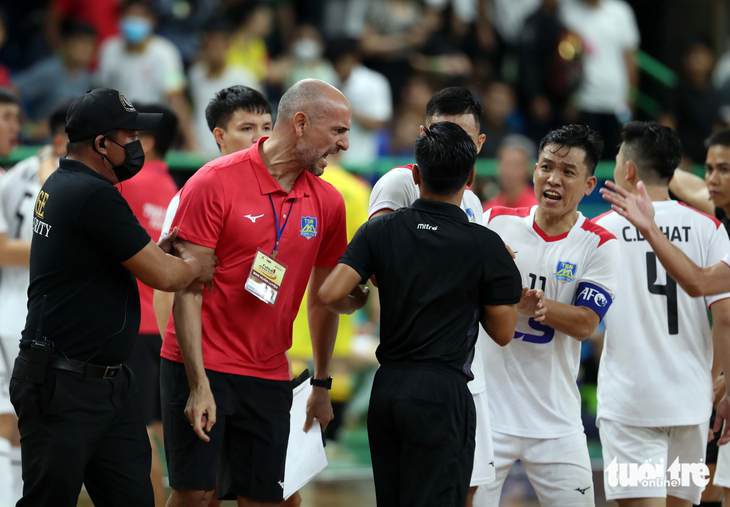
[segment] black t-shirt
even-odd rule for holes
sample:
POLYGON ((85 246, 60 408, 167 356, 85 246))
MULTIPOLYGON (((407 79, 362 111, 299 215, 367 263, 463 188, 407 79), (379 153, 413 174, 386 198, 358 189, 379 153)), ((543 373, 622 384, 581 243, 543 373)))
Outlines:
POLYGON ((520 299, 522 286, 520 274, 499 236, 491 230, 468 221, 466 214, 458 206, 419 198, 412 206, 369 221, 358 230, 340 261, 356 270, 364 280, 374 274, 378 283, 381 306, 381 323, 380 344, 376 353, 380 364, 426 363, 462 372, 469 379, 473 378, 470 368, 479 324, 478 318, 482 305, 516 304, 520 299))
POLYGON ((139 330, 140 318, 139 294, 135 277, 121 264, 142 250, 151 239, 137 220, 126 201, 111 182, 80 162, 62 158, 58 169, 48 178, 37 198, 34 215, 30 262, 29 311, 21 342, 21 348, 28 348, 36 335, 43 298, 47 295, 41 332, 55 343, 57 353, 70 358, 102 365, 122 363, 129 357, 139 330))

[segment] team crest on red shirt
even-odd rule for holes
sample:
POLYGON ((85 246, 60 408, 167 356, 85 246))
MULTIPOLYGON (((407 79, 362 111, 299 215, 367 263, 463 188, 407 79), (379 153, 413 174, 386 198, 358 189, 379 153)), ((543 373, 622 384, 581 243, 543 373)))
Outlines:
POLYGON ((316 236, 317 234, 317 217, 302 216, 301 219, 301 229, 300 234, 308 240, 316 236))

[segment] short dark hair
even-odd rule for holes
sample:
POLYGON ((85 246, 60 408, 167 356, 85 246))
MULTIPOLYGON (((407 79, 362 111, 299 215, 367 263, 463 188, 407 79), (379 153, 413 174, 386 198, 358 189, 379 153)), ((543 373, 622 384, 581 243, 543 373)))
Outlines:
POLYGON ((202 30, 203 34, 218 33, 224 33, 228 34, 232 32, 234 27, 232 23, 226 18, 222 16, 215 16, 209 20, 203 25, 202 30))
POLYGON ((706 149, 708 149, 713 146, 718 145, 730 147, 730 129, 726 129, 715 132, 711 135, 705 140, 704 144, 706 149))
POLYGON ((65 132, 66 116, 73 99, 62 102, 52 112, 49 118, 49 123, 51 134, 54 135, 65 132))
POLYGON ((603 153, 604 147, 604 142, 601 136, 595 131, 584 125, 572 124, 550 131, 540 142, 538 152, 538 156, 543 153, 546 146, 551 145, 555 145, 561 148, 579 148, 584 150, 585 154, 585 162, 587 169, 586 177, 593 176, 596 167, 603 153))
POLYGON ((137 104, 135 107, 139 113, 162 113, 162 118, 156 128, 149 130, 139 132, 140 137, 145 136, 151 136, 154 138, 155 146, 154 150, 159 157, 164 157, 167 153, 174 141, 176 136, 179 122, 176 114, 169 107, 158 104, 137 104))
POLYGON ((462 87, 450 87, 441 90, 433 95, 427 104, 425 117, 427 125, 434 116, 452 116, 468 114, 473 115, 477 128, 480 125, 482 113, 482 107, 469 90, 462 87))
POLYGON ((424 128, 424 133, 416 139, 414 148, 415 158, 422 180, 422 184, 431 192, 438 195, 451 195, 457 192, 467 183, 475 165, 477 154, 476 146, 471 138, 461 126, 451 122, 443 121, 424 128))
POLYGON ((354 56, 358 59, 360 55, 359 48, 359 40, 349 37, 338 37, 327 40, 326 47, 326 56, 334 65, 341 59, 346 56, 354 56))
POLYGON ((205 114, 207 123, 211 132, 217 127, 221 128, 225 128, 231 117, 237 110, 242 109, 248 112, 258 114, 271 114, 272 110, 271 106, 263 94, 251 88, 241 85, 236 85, 231 87, 220 90, 210 102, 206 108, 205 114))
POLYGON ((151 15, 156 16, 157 14, 155 7, 153 5, 151 0, 124 0, 121 4, 119 11, 124 12, 130 8, 134 6, 140 6, 146 8, 151 15))
POLYGON ((64 40, 79 36, 83 36, 91 38, 97 38, 97 33, 93 26, 83 23, 67 20, 62 25, 62 33, 64 40))
POLYGON ((20 105, 17 95, 11 90, 7 88, 0 87, 0 104, 11 104, 20 105))
POLYGON ((640 173, 641 179, 651 182, 662 182, 668 184, 681 160, 682 150, 680 139, 671 128, 651 122, 634 121, 624 125, 621 132, 622 145, 624 150, 625 156, 635 162, 640 173))

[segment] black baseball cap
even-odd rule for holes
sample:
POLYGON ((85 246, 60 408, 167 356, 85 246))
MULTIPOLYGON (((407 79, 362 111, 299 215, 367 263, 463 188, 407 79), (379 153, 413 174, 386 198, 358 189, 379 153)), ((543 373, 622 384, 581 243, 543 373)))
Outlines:
POLYGON ((65 130, 71 142, 88 139, 115 129, 122 129, 138 131, 148 130, 157 126, 162 118, 162 113, 139 113, 128 99, 119 91, 108 88, 98 88, 89 91, 72 102, 67 113, 65 130))

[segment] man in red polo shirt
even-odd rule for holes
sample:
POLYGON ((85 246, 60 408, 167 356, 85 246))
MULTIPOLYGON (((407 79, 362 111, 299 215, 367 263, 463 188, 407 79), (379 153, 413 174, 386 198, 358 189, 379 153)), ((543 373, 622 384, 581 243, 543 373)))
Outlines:
MULTIPOLYGON (((324 428, 332 418, 328 371, 339 319, 321 303, 316 292, 346 249, 345 206, 339 191, 319 178, 327 164, 326 156, 349 148, 347 133, 351 124, 351 108, 341 92, 319 80, 303 80, 291 87, 279 102, 278 119, 270 138, 262 138, 251 148, 215 160, 198 171, 183 188, 173 225, 179 228, 179 238, 191 252, 215 252, 221 262, 212 294, 197 286, 177 293, 171 321, 168 325, 162 350, 162 392, 165 441, 172 494, 167 506, 205 505, 215 488, 217 473, 219 498, 237 498, 239 506, 277 505, 281 499, 292 395, 286 352, 291 346, 292 325, 305 289, 310 284, 308 311, 314 356, 313 392, 308 402, 306 431, 315 417, 324 428)), ((350 313, 364 305, 368 294, 358 289, 337 309, 350 313)))
MULTIPOLYGON (((145 113, 162 113, 162 119, 155 129, 142 132, 139 137, 145 154, 145 163, 140 172, 133 178, 117 185, 135 215, 150 236, 154 238, 160 237, 167 205, 179 189, 169 172, 164 158, 176 135, 179 119, 169 107, 158 105, 137 105, 137 111, 145 113)), ((153 435, 161 442, 163 437, 160 401, 160 353, 162 342, 153 309, 153 289, 138 280, 141 312, 139 335, 127 364, 135 375, 139 393, 139 405, 153 448, 151 478, 155 496, 155 504, 159 507, 165 503, 162 462, 153 435)))

